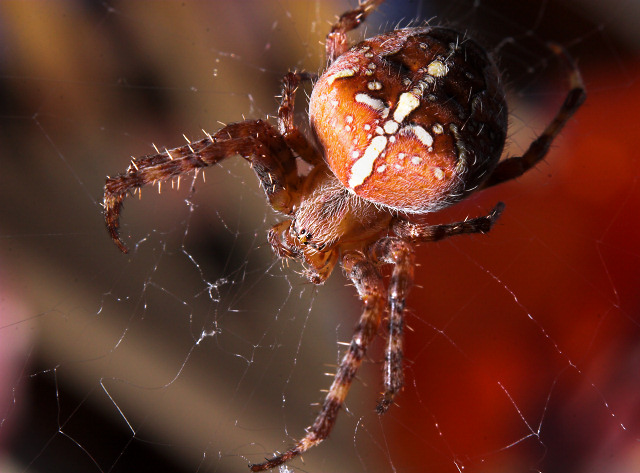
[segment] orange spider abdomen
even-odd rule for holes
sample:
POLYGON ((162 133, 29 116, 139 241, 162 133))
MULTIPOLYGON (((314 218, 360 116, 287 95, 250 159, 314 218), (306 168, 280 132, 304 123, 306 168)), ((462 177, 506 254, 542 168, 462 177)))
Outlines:
POLYGON ((435 27, 401 29, 363 41, 338 58, 324 73, 315 85, 310 100, 310 120, 329 166, 345 187, 359 196, 372 202, 405 212, 423 213, 437 210, 461 199, 480 184, 490 173, 500 159, 507 131, 507 107, 497 68, 491 58, 477 43, 450 29, 435 27))

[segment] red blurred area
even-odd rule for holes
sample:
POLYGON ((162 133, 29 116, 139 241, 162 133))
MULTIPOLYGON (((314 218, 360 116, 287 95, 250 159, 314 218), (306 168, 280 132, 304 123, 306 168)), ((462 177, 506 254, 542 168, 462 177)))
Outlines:
MULTIPOLYGON (((608 87, 610 69, 604 65, 582 72, 588 79, 588 99, 554 145, 546 161, 522 178, 487 192, 456 212, 480 214, 502 199, 508 207, 491 234, 424 246, 419 253, 416 287, 409 305, 414 309, 406 339, 407 386, 384 421, 392 460, 399 471, 449 471, 522 471, 525 464, 533 471, 640 471, 638 439, 640 435, 640 290, 640 251, 640 193, 637 180, 639 120, 631 113, 640 108, 640 82, 608 87)), ((639 77, 640 65, 626 67, 630 77, 639 77)))

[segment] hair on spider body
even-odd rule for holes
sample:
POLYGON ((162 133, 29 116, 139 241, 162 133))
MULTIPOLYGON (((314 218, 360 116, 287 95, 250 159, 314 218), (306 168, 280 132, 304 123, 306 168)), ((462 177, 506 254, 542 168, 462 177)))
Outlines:
POLYGON ((397 29, 368 39, 350 48, 345 34, 359 25, 384 0, 367 0, 340 16, 325 40, 329 68, 316 80, 308 106, 311 126, 320 150, 294 125, 294 101, 299 82, 316 79, 308 72, 290 72, 285 75, 277 128, 261 119, 230 124, 203 139, 178 148, 134 160, 126 172, 106 180, 103 207, 108 233, 123 252, 128 251, 119 234, 120 211, 126 195, 149 184, 170 180, 238 155, 250 162, 272 208, 286 218, 269 229, 268 240, 278 257, 297 259, 304 265, 306 278, 317 285, 325 281, 338 263, 356 288, 363 305, 362 313, 320 411, 304 437, 288 450, 250 468, 255 472, 277 467, 321 442, 328 436, 369 344, 376 334, 384 314, 388 315, 383 390, 376 411, 385 413, 403 386, 403 336, 405 301, 413 281, 414 245, 458 235, 489 232, 505 207, 500 202, 487 215, 449 224, 429 225, 420 216, 455 203, 471 193, 520 176, 543 159, 556 136, 585 100, 584 86, 575 63, 560 45, 549 46, 568 68, 571 88, 555 117, 522 156, 500 160, 507 131, 507 106, 500 75, 490 55, 475 41, 452 29, 428 26, 397 29), (387 289, 379 268, 387 263, 393 267, 387 289), (296 161, 298 156, 312 167, 310 173, 300 175, 296 161))

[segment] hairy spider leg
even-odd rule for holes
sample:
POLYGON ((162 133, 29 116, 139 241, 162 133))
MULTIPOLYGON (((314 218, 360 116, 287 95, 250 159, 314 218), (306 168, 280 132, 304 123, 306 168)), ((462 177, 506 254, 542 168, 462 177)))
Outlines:
POLYGON ((304 438, 289 450, 262 463, 250 465, 250 469, 255 472, 277 467, 323 441, 329 434, 336 420, 337 415, 342 405, 367 349, 378 330, 381 317, 384 312, 384 289, 383 280, 375 265, 359 253, 349 253, 343 257, 342 264, 344 270, 355 286, 364 306, 362 314, 356 327, 350 344, 339 366, 333 382, 325 398, 320 412, 304 438))
POLYGON ((296 189, 299 181, 294 156, 282 137, 273 126, 262 120, 255 120, 227 125, 215 134, 199 141, 154 155, 149 155, 132 161, 126 172, 106 180, 103 206, 107 228, 112 238, 121 251, 126 253, 128 249, 119 236, 119 219, 123 201, 127 194, 150 183, 161 182, 212 165, 237 154, 248 160, 261 183, 271 206, 276 210, 289 215, 297 201, 296 189))
POLYGON ((366 18, 369 14, 377 8, 385 0, 366 0, 353 10, 348 11, 341 15, 337 21, 333 25, 326 38, 326 60, 329 65, 348 50, 350 46, 346 36, 346 33, 358 27, 366 18))
POLYGON ((481 189, 487 188, 518 177, 537 165, 546 155, 552 143, 569 120, 586 99, 585 87, 577 65, 565 48, 555 43, 549 43, 549 47, 555 54, 559 56, 569 72, 569 79, 571 88, 556 115, 540 136, 532 142, 524 154, 520 157, 511 157, 500 162, 486 181, 482 184, 481 189))
POLYGON ((432 242, 442 240, 457 235, 479 233, 484 234, 489 232, 505 208, 505 204, 499 201, 488 215, 478 217, 463 221, 446 224, 431 225, 422 223, 418 223, 398 218, 393 222, 391 227, 393 232, 399 237, 406 241, 415 242, 432 242))
POLYGON ((321 155, 315 147, 311 144, 303 133, 295 126, 294 119, 294 111, 295 97, 300 83, 304 81, 310 81, 316 79, 318 75, 303 71, 291 71, 283 77, 281 102, 278 111, 278 129, 287 144, 298 156, 311 165, 326 165, 321 155))
POLYGON ((375 261, 394 265, 388 292, 389 317, 387 346, 385 354, 384 373, 384 390, 376 410, 380 414, 385 413, 404 384, 403 359, 403 340, 405 303, 409 290, 413 284, 414 264, 413 247, 405 240, 412 240, 416 242, 434 241, 465 233, 485 233, 489 231, 503 210, 505 204, 499 203, 489 215, 475 218, 467 221, 441 225, 421 225, 404 221, 402 226, 396 224, 397 231, 403 239, 397 238, 387 238, 380 240, 373 244, 370 250, 371 257, 375 261))
POLYGON ((406 300, 409 291, 413 284, 414 270, 414 257, 412 245, 398 238, 389 237, 379 240, 373 244, 369 252, 373 260, 379 263, 394 265, 387 293, 389 313, 387 342, 383 372, 384 376, 384 390, 376 409, 379 415, 385 413, 392 403, 396 395, 402 388, 404 384, 403 360, 404 316, 406 300))

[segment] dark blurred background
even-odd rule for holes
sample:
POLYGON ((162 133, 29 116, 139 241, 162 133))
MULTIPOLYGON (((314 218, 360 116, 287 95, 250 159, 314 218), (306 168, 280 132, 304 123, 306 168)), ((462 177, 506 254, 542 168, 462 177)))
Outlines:
MULTIPOLYGON (((149 188, 126 202, 122 231, 132 253, 121 255, 105 233, 99 204, 105 177, 125 170, 131 157, 152 153, 152 145, 173 148, 230 122, 276 114, 281 76, 290 69, 321 70, 324 64, 322 41, 332 21, 356 1, 120 1, 0 2, 0 472, 240 471, 300 437, 317 412, 310 403, 320 401, 339 356, 337 342, 348 340, 361 306, 339 270, 324 286, 315 289, 298 274, 300 266, 281 267, 266 242, 266 231, 276 220, 247 164, 236 158, 206 172, 206 182, 183 179, 180 190, 149 188)), ((492 189, 433 217, 435 223, 485 214, 499 200, 508 208, 492 233, 420 247, 406 343, 407 386, 390 412, 381 419, 373 411, 380 384, 381 339, 373 347, 329 440, 288 467, 313 472, 456 472, 544 471, 589 472, 640 471, 640 242, 639 135, 640 84, 638 2, 620 0, 436 1, 387 1, 352 38, 415 22, 445 23, 470 33, 495 53, 508 85, 511 112, 508 154, 519 155, 552 117, 567 91, 566 77, 545 44, 551 40, 565 45, 581 66, 589 99, 555 143, 547 160, 521 179, 492 189)), ((301 92, 297 105, 299 123, 305 127, 306 97, 301 92)))

